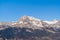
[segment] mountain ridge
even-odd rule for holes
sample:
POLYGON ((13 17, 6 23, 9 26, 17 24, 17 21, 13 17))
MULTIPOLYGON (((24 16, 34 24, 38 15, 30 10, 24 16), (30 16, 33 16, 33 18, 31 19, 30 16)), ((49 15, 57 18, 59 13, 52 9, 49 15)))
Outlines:
POLYGON ((44 21, 30 16, 25 16, 21 17, 17 22, 0 22, 0 25, 6 25, 13 26, 18 25, 16 26, 20 25, 31 26, 43 27, 47 26, 45 27, 51 27, 60 28, 60 21, 58 20, 48 21, 44 21))
POLYGON ((44 39, 48 40, 58 40, 60 36, 59 33, 60 35, 60 21, 56 20, 52 21, 45 21, 32 17, 28 16, 24 16, 22 17, 16 22, 0 22, 0 37, 1 37, 5 40, 6 39, 10 39, 11 40, 11 37, 12 39, 15 38, 14 40, 18 40, 19 39, 21 40, 22 37, 22 40, 34 40, 32 39, 37 40, 46 40, 44 39), (49 23, 48 24, 48 22, 49 22, 49 23), (50 22, 51 22, 51 23, 50 24, 50 22), (8 35, 8 33, 9 33, 9 34, 8 35), (12 35, 13 35, 14 36, 12 36, 12 35), (9 37, 8 38, 8 36, 9 36, 9 37), (29 38, 29 36, 30 36, 30 37, 29 38), (37 37, 37 38, 36 39, 36 37, 37 37), (46 38, 45 39, 45 37, 46 37, 46 38), (48 37, 48 38, 47 39, 47 37, 48 37), (29 39, 26 39, 27 38, 29 39), (56 38, 57 39, 55 39, 55 38, 56 38), (17 39, 17 38, 18 38, 18 39, 17 39))

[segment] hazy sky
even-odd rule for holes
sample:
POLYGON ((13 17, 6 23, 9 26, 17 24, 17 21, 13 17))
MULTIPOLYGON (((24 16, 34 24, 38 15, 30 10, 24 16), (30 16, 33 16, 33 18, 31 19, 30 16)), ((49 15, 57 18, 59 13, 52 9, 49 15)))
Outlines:
POLYGON ((60 21, 60 1, 58 0, 0 0, 0 22, 3 21, 14 21, 18 20, 21 16, 28 15, 26 16, 31 16, 44 20, 48 20, 59 19, 60 21))

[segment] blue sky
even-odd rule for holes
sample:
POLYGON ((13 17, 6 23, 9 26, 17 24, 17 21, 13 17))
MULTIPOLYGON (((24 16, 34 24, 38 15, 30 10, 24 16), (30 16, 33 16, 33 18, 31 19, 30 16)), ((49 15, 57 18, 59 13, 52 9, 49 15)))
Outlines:
POLYGON ((3 21, 14 21, 18 20, 21 16, 28 15, 26 16, 31 16, 44 20, 51 20, 56 19, 60 20, 60 1, 58 0, 0 0, 0 22, 3 21))

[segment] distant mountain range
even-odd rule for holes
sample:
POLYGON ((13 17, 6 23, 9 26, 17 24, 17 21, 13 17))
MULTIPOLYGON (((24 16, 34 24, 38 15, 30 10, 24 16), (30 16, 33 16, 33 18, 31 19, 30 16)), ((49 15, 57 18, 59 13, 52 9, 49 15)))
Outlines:
POLYGON ((60 20, 46 21, 42 20, 29 16, 25 16, 21 17, 18 21, 14 22, 0 22, 0 38, 3 38, 0 40, 7 40, 5 39, 10 40, 60 40, 60 20))

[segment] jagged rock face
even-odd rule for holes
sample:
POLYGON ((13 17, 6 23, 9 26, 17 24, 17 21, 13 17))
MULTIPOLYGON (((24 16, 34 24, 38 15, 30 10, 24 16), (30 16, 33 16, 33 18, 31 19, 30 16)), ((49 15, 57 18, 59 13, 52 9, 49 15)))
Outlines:
POLYGON ((33 17, 27 16, 22 16, 24 17, 20 17, 22 18, 20 19, 16 22, 8 22, 10 23, 6 22, 0 22, 0 37, 2 37, 4 39, 17 40, 60 40, 59 37, 60 39, 60 34, 59 36, 60 32, 60 21, 56 20, 52 21, 43 21, 39 19, 33 17))

